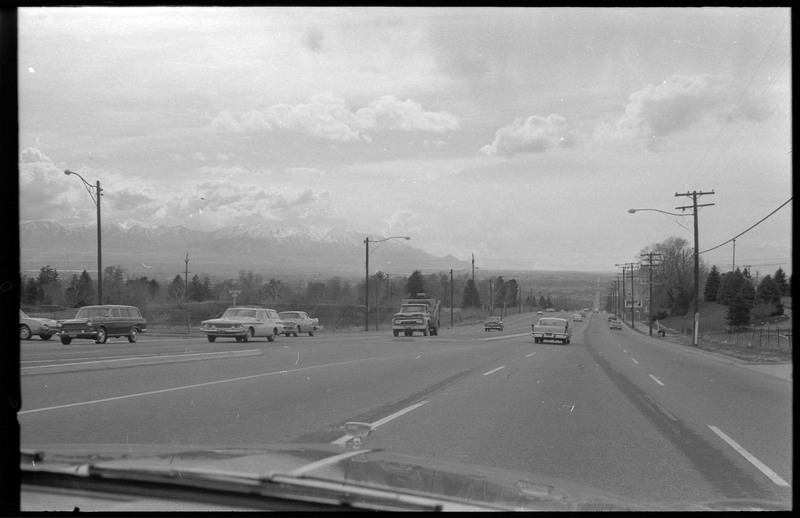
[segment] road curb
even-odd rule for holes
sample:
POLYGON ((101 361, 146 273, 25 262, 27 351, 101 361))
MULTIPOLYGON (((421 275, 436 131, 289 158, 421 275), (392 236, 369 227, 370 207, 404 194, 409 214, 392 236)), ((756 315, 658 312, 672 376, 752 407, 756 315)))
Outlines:
POLYGON ((26 367, 20 369, 20 375, 31 375, 78 371, 120 368, 147 365, 216 359, 221 359, 253 356, 263 354, 258 350, 248 350, 246 351, 228 351, 213 353, 206 353, 154 356, 134 358, 126 358, 91 361, 67 364, 26 367))

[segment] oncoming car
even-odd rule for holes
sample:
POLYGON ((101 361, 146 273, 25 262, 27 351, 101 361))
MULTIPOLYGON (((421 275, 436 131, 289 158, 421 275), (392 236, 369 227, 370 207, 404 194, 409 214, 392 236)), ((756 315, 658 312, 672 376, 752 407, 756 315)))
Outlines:
POLYGON ((485 322, 484 327, 486 332, 493 330, 503 331, 503 323, 500 317, 496 316, 489 316, 485 322))
POLYGON ((269 342, 275 341, 276 336, 284 332, 283 324, 277 312, 272 309, 244 306, 227 308, 221 317, 204 321, 201 324, 200 330, 205 333, 209 342, 214 342, 219 337, 233 337, 238 342, 246 342, 255 337, 266 337, 269 342))
POLYGON ((609 328, 609 329, 613 330, 615 329, 620 330, 622 329, 622 325, 621 321, 615 319, 615 320, 610 321, 609 328))
POLYGON ((126 337, 130 343, 136 342, 138 334, 146 331, 147 327, 146 321, 137 307, 122 305, 96 305, 81 307, 73 319, 59 321, 59 334, 62 344, 67 345, 74 339, 94 339, 96 343, 101 344, 105 343, 109 337, 126 337))

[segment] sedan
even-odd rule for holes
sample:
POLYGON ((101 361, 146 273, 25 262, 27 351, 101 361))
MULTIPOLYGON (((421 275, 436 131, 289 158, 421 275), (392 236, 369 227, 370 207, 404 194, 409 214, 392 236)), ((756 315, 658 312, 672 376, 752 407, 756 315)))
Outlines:
POLYGON ((622 328, 622 323, 618 320, 612 320, 609 325, 609 329, 613 330, 616 329, 621 330, 622 328))
POLYGON ((20 340, 29 340, 33 335, 37 335, 43 340, 48 340, 58 332, 58 322, 54 320, 45 318, 35 318, 27 316, 22 310, 19 310, 19 316, 20 320, 19 329, 19 336, 20 340))
POLYGON ((492 330, 503 331, 503 323, 500 317, 490 316, 485 322, 484 327, 486 332, 492 330))

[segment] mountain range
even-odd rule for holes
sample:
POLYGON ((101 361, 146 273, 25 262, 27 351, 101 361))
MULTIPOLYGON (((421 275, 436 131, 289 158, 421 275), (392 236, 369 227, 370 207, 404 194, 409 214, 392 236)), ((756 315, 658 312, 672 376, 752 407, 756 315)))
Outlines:
MULTIPOLYGON (((286 278, 325 279, 336 276, 359 279, 365 274, 365 234, 336 228, 282 226, 271 223, 238 225, 211 231, 194 230, 181 226, 148 226, 135 221, 104 222, 101 235, 102 267, 121 266, 129 277, 143 276, 160 280, 170 280, 177 275, 184 276, 188 264, 189 276, 235 278, 243 269, 268 278, 286 278)), ((86 270, 93 276, 97 268, 97 227, 93 225, 64 225, 49 221, 20 222, 20 267, 23 274, 33 275, 47 264, 66 276, 86 270)), ((379 270, 389 274, 408 275, 416 269, 428 274, 431 270, 443 271, 470 267, 470 263, 450 256, 437 257, 408 245, 405 240, 392 240, 369 246, 370 276, 379 270)), ((382 236, 369 236, 372 241, 380 240, 382 236)))

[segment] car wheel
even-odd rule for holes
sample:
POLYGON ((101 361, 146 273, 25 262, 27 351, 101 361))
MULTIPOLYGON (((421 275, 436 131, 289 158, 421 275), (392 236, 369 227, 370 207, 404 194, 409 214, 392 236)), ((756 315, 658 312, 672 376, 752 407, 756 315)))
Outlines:
POLYGON ((275 340, 276 336, 276 334, 272 334, 272 335, 267 336, 267 341, 269 342, 273 342, 275 340))
POLYGON ((423 336, 428 336, 429 332, 428 334, 428 329, 423 329, 423 336))
POLYGON ((28 340, 31 338, 32 334, 30 329, 27 325, 23 324, 24 325, 20 325, 19 332, 19 336, 20 340, 28 340))
POLYGON ((252 328, 248 328, 245 334, 242 338, 242 342, 249 342, 252 337, 253 337, 254 333, 253 329, 252 328))
POLYGON ((107 339, 107 333, 105 329, 106 328, 101 327, 99 328, 98 328, 96 337, 95 342, 98 344, 102 344, 106 343, 107 339))
POLYGON ((216 336, 212 336, 208 335, 207 338, 209 342, 214 343, 216 339, 216 336))
POLYGON ((70 344, 72 340, 71 337, 62 336, 60 339, 62 344, 64 345, 68 345, 70 344))
POLYGON ((312 337, 313 335, 314 337, 314 333, 313 329, 308 331, 308 336, 312 337))
POLYGON ((393 334, 395 338, 396 337, 399 335, 399 331, 397 330, 393 330, 393 334))
POLYGON ((43 340, 49 340, 52 338, 53 334, 40 334, 39 337, 43 340))
POLYGON ((236 342, 240 342, 242 341, 242 337, 240 336, 236 336, 235 339, 236 342))
POLYGON ((298 337, 298 333, 293 333, 294 338, 295 337, 298 337))
POLYGON ((138 332, 134 327, 130 332, 127 338, 130 343, 135 343, 137 339, 138 333, 138 332))

